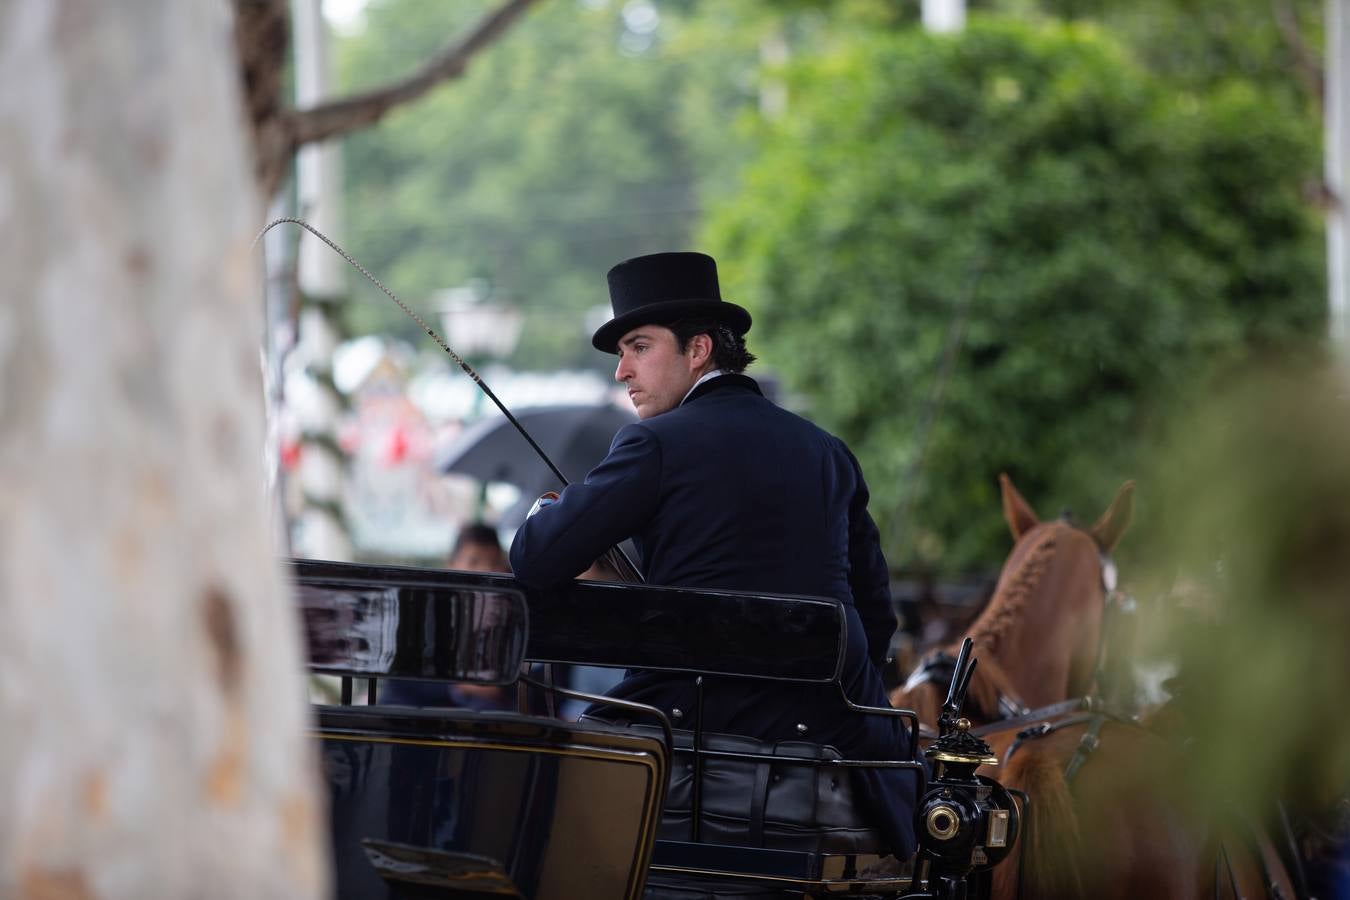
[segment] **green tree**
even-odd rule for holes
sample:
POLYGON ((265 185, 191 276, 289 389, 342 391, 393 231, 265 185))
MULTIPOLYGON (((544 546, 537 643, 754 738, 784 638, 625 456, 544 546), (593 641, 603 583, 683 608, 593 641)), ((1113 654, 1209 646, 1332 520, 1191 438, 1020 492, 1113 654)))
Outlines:
POLYGON ((1322 65, 1317 49, 1322 46, 1321 0, 980 0, 975 7, 1026 17, 1037 16, 1094 22, 1125 43, 1148 69, 1178 88, 1211 86, 1237 76, 1260 83, 1274 91, 1316 100, 1321 89, 1322 65))
MULTIPOLYGON (((604 271, 623 257, 688 245, 701 213, 695 148, 681 130, 691 117, 708 114, 707 104, 747 102, 746 90, 718 88, 687 64, 691 50, 678 9, 663 6, 555 0, 541 6, 455 87, 392 115, 379 127, 355 136, 346 146, 350 249, 410 302, 427 309, 433 292, 477 278, 486 280, 496 294, 528 311, 518 359, 529 366, 596 364, 584 313, 607 302, 604 271), (701 83, 697 113, 681 103, 686 84, 701 83)), ((370 7, 366 28, 340 48, 339 62, 348 84, 379 78, 389 58, 417 58, 456 25, 457 5, 391 0, 370 7)), ((393 307, 362 287, 359 291, 376 299, 354 307, 358 326, 405 330, 409 326, 385 315, 393 307)), ((706 56, 709 68, 726 72, 728 55, 753 53, 731 40, 706 56)), ((743 68, 753 73, 753 54, 743 68)))
POLYGON ((998 559, 1006 542, 997 518, 996 473, 1009 470, 1028 495, 1089 509, 1133 468, 1154 421, 1216 362, 1318 330, 1323 320, 1320 227, 1299 190, 1316 165, 1316 131, 1288 97, 1236 80, 1187 91, 1166 90, 1121 46, 1090 26, 974 18, 965 34, 941 37, 912 32, 860 36, 797 62, 790 71, 791 114, 764 126, 759 157, 747 170, 741 192, 715 211, 704 242, 726 261, 727 290, 753 308, 755 347, 858 452, 873 490, 873 507, 894 560, 956 571, 998 559))

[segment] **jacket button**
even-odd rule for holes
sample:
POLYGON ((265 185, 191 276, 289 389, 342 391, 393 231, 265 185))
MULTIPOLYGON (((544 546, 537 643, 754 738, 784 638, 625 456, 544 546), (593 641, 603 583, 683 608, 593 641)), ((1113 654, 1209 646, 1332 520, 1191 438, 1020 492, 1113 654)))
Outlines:
POLYGON ((801 723, 797 723, 796 728, 797 732, 801 734, 806 734, 808 730, 807 724, 801 723))
POLYGON ((683 711, 678 708, 672 708, 672 717, 676 719, 682 719, 684 714, 683 711))

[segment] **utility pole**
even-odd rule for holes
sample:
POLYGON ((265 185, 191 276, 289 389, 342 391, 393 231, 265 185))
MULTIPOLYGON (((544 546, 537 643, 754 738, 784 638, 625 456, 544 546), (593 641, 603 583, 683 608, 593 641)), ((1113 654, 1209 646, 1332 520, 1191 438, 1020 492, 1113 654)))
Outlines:
POLYGON ((935 33, 952 33, 962 31, 965 25, 966 11, 965 0, 922 0, 922 22, 925 29, 935 33))
POLYGON ((1350 0, 1326 0, 1326 38, 1327 44, 1325 86, 1325 181, 1329 196, 1326 218, 1329 308, 1329 335, 1343 362, 1350 363, 1350 231, 1347 227, 1347 204, 1350 200, 1350 0))
MULTIPOLYGON (((304 233, 299 242, 296 261, 300 306, 294 363, 305 369, 317 389, 309 393, 312 401, 303 409, 296 409, 302 432, 299 466, 296 475, 302 499, 295 551, 297 555, 325 559, 351 559, 353 552, 345 512, 346 463, 336 438, 344 403, 333 381, 332 356, 342 336, 337 325, 337 307, 344 295, 343 260, 315 238, 304 233)), ((296 157, 296 214, 340 244, 340 156, 335 140, 302 146, 296 157)), ((297 109, 317 106, 333 93, 327 24, 322 14, 321 0, 292 0, 297 109)))
MULTIPOLYGON (((340 225, 341 168, 340 149, 335 140, 302 146, 296 158, 297 213, 317 229, 341 244, 340 225)), ((296 107, 304 110, 331 98, 333 94, 331 57, 328 27, 322 13, 322 0, 293 0, 296 107)), ((301 289, 309 295, 327 298, 337 297, 345 293, 344 260, 316 240, 301 240, 298 265, 301 289)))

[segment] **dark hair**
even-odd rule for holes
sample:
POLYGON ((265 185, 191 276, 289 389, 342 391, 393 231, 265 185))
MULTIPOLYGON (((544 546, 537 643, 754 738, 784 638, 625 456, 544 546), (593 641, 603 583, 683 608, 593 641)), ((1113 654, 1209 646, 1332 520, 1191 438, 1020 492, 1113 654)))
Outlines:
POLYGON ((680 353, 686 351, 689 340, 700 334, 708 334, 712 343, 712 356, 715 367, 731 373, 740 373, 757 359, 746 349, 744 336, 733 332, 728 326, 710 318, 691 318, 677 321, 668 326, 675 335, 680 353))
POLYGON ((482 522, 475 522, 462 527, 457 538, 451 555, 453 556, 466 547, 474 544, 495 547, 498 551, 502 549, 499 537, 496 529, 482 522))

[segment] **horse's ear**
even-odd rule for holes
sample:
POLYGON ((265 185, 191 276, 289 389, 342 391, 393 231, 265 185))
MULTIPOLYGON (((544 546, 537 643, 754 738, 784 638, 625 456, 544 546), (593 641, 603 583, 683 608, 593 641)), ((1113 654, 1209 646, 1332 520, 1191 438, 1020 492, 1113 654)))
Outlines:
POLYGON ((1017 540, 1029 530, 1039 524, 1039 520, 1033 509, 1015 488, 1006 473, 1000 473, 999 478, 1002 496, 1003 513, 1014 539, 1017 540))
POLYGON ((1133 495, 1135 485, 1133 481, 1126 481, 1119 489, 1110 506, 1092 528, 1091 533, 1102 551, 1109 553, 1114 547, 1129 525, 1133 510, 1133 495))

